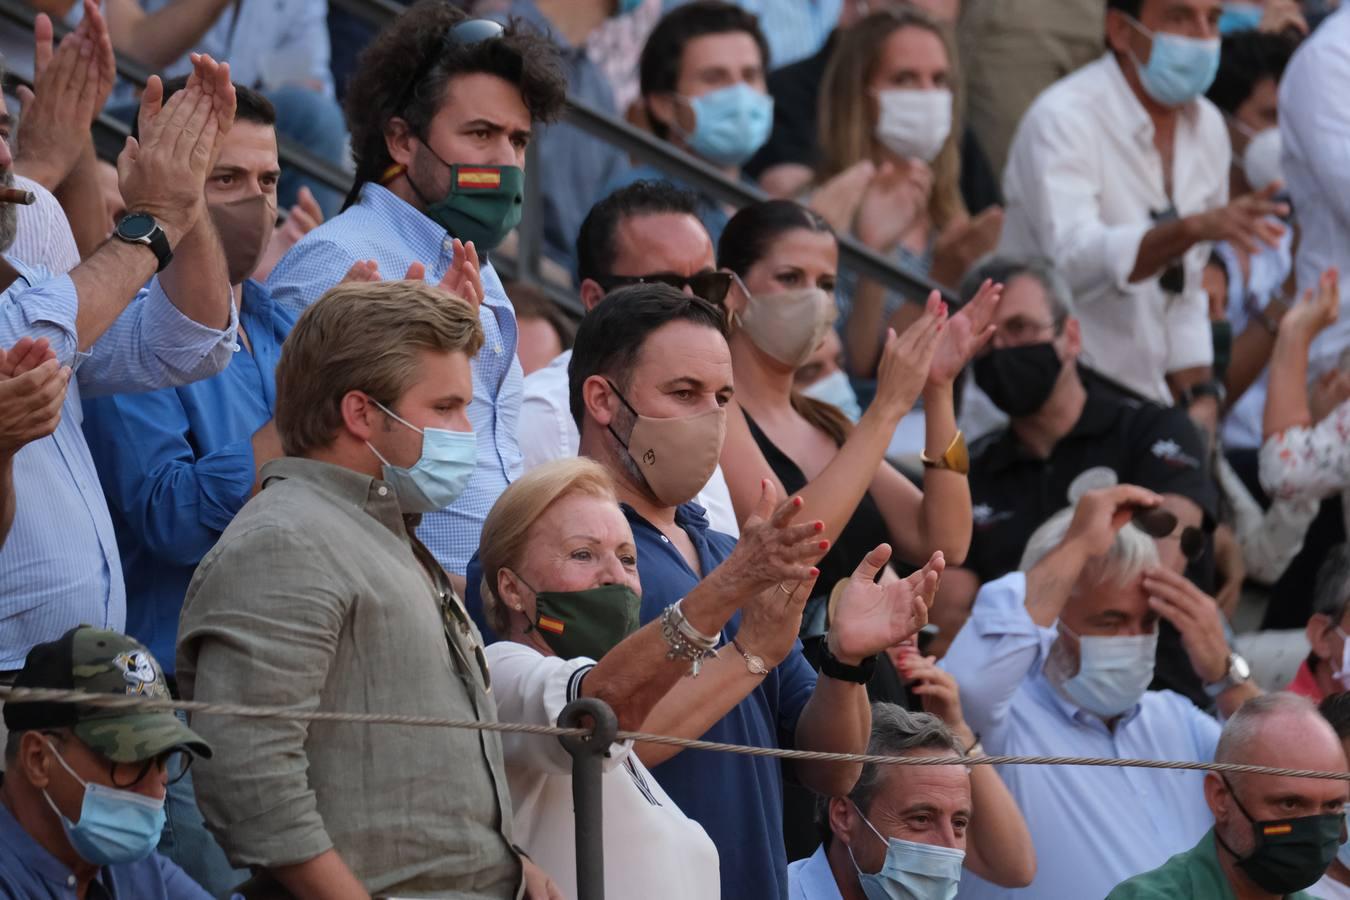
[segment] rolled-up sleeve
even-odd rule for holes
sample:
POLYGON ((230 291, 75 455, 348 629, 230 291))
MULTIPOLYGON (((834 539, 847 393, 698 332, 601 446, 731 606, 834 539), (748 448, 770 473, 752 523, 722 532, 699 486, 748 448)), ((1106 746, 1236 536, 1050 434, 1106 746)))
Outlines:
POLYGON ((939 665, 955 677, 960 687, 962 708, 973 730, 987 738, 994 738, 1003 726, 1013 697, 1040 659, 1047 632, 1033 621, 1026 608, 1026 575, 1020 572, 1013 572, 983 586, 977 596, 970 616, 939 665))
POLYGON ((234 304, 230 303, 230 319, 225 329, 219 330, 201 324, 183 314, 171 301, 156 278, 131 303, 95 344, 80 369, 81 387, 86 396, 154 390, 193 382, 217 374, 228 365, 234 351, 238 321, 234 304))
POLYGON ((1127 292, 1143 238, 1151 226, 1147 222, 1107 225, 1101 216, 1100 189, 1104 176, 1093 122, 1047 106, 1034 107, 1022 125, 1008 166, 1005 190, 1010 206, 1021 207, 1019 221, 1031 230, 1039 254, 1056 261, 1076 295, 1096 296, 1105 282, 1119 290, 1127 292))
POLYGON ((100 398, 85 403, 84 429, 109 505, 117 511, 149 551, 161 560, 182 566, 194 566, 207 554, 250 495, 256 477, 251 439, 247 438, 224 445, 198 458, 189 437, 191 422, 176 391, 165 390, 100 398))
MULTIPOLYGON (((233 536, 202 564, 189 589, 180 625, 178 669, 185 698, 200 701, 317 710, 348 610, 348 589, 333 583, 319 549, 309 545, 300 530, 258 527, 233 536)), ((241 719, 197 714, 191 726, 213 746, 214 758, 193 765, 197 797, 206 821, 234 865, 272 868, 310 860, 333 847, 307 776, 307 724, 290 719, 241 719)))
POLYGON ((73 281, 66 275, 49 278, 30 269, 21 269, 24 281, 18 281, 0 297, 0 345, 7 349, 21 338, 46 339, 62 365, 78 367, 86 356, 78 351, 79 344, 76 323, 79 305, 78 296, 73 281), (40 281, 34 286, 28 286, 28 281, 40 281))
POLYGON ((1315 426, 1291 427, 1266 439, 1259 453, 1259 474, 1263 489, 1271 496, 1289 500, 1319 500, 1350 486, 1350 401, 1345 401, 1315 426))

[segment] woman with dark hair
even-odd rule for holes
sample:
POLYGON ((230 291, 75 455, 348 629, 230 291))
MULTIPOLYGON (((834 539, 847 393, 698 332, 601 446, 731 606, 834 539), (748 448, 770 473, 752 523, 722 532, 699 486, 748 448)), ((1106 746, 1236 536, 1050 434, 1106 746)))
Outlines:
POLYGON ((819 565, 818 594, 807 606, 802 632, 810 659, 827 625, 826 603, 835 585, 850 575, 857 552, 888 541, 901 561, 922 561, 941 550, 950 564, 959 564, 969 547, 971 515, 964 440, 955 423, 952 382, 964 364, 987 337, 988 323, 1001 288, 987 284, 965 310, 948 319, 945 306, 934 293, 920 319, 901 336, 891 333, 880 361, 877 396, 855 426, 837 407, 797 392, 793 373, 819 345, 837 317, 833 298, 839 254, 835 235, 820 216, 791 201, 777 200, 747 206, 730 220, 719 245, 719 265, 737 275, 739 287, 727 297, 736 398, 728 407, 727 433, 721 459, 739 518, 747 516, 757 500, 753 493, 762 476, 756 461, 762 452, 782 490, 800 493, 824 523, 833 547, 819 565), (922 391, 928 411, 923 490, 918 488, 883 458, 891 433, 922 391))
MULTIPOLYGON (((729 221, 718 245, 718 265, 736 274, 739 286, 726 297, 736 398, 727 406, 727 430, 721 460, 739 519, 747 516, 757 500, 751 489, 765 476, 757 462, 762 453, 779 488, 800 495, 824 524, 831 550, 819 561, 815 594, 807 601, 800 631, 806 659, 820 669, 831 596, 853 571, 849 561, 881 542, 891 543, 897 558, 909 564, 941 550, 949 564, 960 564, 968 549, 972 525, 965 442, 955 423, 952 381, 990 334, 989 322, 1002 287, 987 283, 965 309, 948 320, 946 307, 934 292, 919 320, 898 337, 892 330, 881 355, 876 396, 855 426, 837 407, 802 394, 794 388, 794 375, 833 326, 837 314, 833 293, 837 277, 838 245, 832 230, 820 216, 792 201, 776 200, 746 206, 729 221), (892 433, 922 391, 928 411, 924 481, 922 491, 883 458, 892 433)), ((811 795, 803 789, 789 789, 785 796, 785 836, 790 859, 810 854, 815 844, 811 795)), ((873 701, 907 704, 907 691, 890 658, 880 656, 867 688, 873 701)), ((888 567, 881 579, 897 577, 888 567)))

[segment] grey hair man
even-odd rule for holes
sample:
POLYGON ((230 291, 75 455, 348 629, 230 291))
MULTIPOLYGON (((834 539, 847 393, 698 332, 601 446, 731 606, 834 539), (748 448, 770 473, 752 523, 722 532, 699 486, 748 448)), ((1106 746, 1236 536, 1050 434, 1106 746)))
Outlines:
MULTIPOLYGON (((1319 881, 1335 858, 1345 832, 1346 782, 1333 779, 1209 772, 1204 777, 1204 798, 1214 817, 1214 826, 1192 849, 1171 858, 1164 865, 1119 885, 1107 900, 1135 900, 1226 895, 1247 900, 1312 900, 1304 890, 1319 881)), ((1348 771, 1340 737, 1307 698, 1285 692, 1267 695, 1248 701, 1225 725, 1216 751, 1215 762, 1339 773, 1348 771)))
MULTIPOLYGON (((823 842, 812 857, 789 865, 790 896, 796 900, 858 900, 879 895, 945 899, 956 890, 965 868, 1011 887, 1025 886, 1035 874, 1035 853, 1028 830, 1013 798, 991 766, 865 764, 858 780, 848 795, 820 799, 817 812, 823 842)), ((962 719, 955 681, 934 667, 923 682, 926 712, 913 712, 889 703, 873 704, 869 756, 956 758, 981 755, 978 742, 962 719)))
POLYGON ((1350 575, 1350 545, 1342 544, 1334 548, 1327 556, 1318 572, 1313 597, 1313 612, 1305 627, 1310 651, 1287 690, 1318 702, 1332 694, 1350 690, 1350 575))
MULTIPOLYGON (((1146 691, 1153 677, 1159 622, 1166 618, 1179 630, 1199 679, 1216 685, 1219 709, 1229 715, 1258 690, 1230 671, 1230 657, 1217 604, 1161 561, 1155 541, 1128 522, 1143 510, 1157 510, 1163 497, 1137 486, 1123 485, 1085 493, 1074 508, 1055 514, 1030 537, 1020 570, 982 587, 969 620, 940 664, 962 685, 964 716, 991 754, 1128 757, 1198 761, 1212 759, 1220 726, 1187 698, 1171 691, 1146 691)), ((1036 878, 1020 898, 1100 897, 1126 878, 1157 866, 1194 843, 1210 825, 1210 814, 1201 801, 1200 776, 1138 769, 1013 767, 1004 776, 1032 831, 1034 845, 1056 849, 1040 856, 1036 878), (1147 798, 1142 802, 1120 803, 1122 797, 1147 798)), ((979 900, 1010 895, 971 876, 962 883, 962 896, 979 900)))
MULTIPOLYGON (((1201 526, 1204 515, 1214 513, 1215 490, 1208 475, 1203 437, 1183 411, 1126 399, 1081 365, 1082 341, 1073 299, 1060 273, 1047 262, 992 258, 979 265, 971 276, 974 286, 991 277, 1003 279, 1004 292, 994 316, 995 332, 986 349, 972 363, 976 387, 965 396, 968 408, 976 409, 986 395, 1008 420, 972 443, 970 482, 974 528, 970 550, 962 568, 948 571, 932 620, 949 639, 960 630, 980 585, 1017 569, 1028 536, 1056 511, 1072 504, 1085 490, 1120 484, 1137 484, 1163 496, 1163 506, 1177 517, 1177 530, 1201 526)), ((1185 566, 1179 540, 1162 547, 1164 562, 1180 570, 1185 566)))

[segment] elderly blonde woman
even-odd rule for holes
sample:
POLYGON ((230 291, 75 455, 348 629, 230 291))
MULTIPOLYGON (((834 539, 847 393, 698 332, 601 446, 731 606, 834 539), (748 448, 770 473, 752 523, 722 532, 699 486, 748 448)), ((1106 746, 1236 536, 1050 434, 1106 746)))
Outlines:
MULTIPOLYGON (((662 629, 669 616, 638 629, 641 587, 632 532, 618 504, 611 477, 598 463, 582 458, 552 462, 533 469, 503 492, 488 516, 481 535, 482 593, 489 624, 506 639, 486 648, 500 719, 552 724, 567 703, 579 697, 600 697, 614 708, 621 728, 639 729, 654 705, 691 669, 691 657, 676 644, 686 637, 662 629)), ((629 742, 612 747, 604 781, 605 881, 609 896, 691 900, 719 896, 718 850, 698 823, 686 817, 652 777, 629 742)), ((790 524, 801 501, 787 501, 772 514, 750 517, 737 551, 676 605, 682 623, 696 635, 717 635, 742 602, 784 583, 803 582, 789 597, 777 594, 777 606, 803 601, 813 579, 812 559, 821 553, 818 523, 790 524)), ((503 747, 515 813, 514 835, 532 859, 553 876, 567 897, 575 897, 575 833, 571 792, 571 758, 555 739, 503 734, 503 747)))

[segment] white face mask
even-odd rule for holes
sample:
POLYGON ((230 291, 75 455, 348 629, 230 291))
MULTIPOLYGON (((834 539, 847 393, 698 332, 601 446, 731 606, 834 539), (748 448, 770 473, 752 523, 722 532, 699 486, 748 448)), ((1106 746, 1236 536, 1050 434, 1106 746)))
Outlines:
POLYGON ((1125 713, 1138 703, 1153 679, 1158 632, 1144 635, 1112 637, 1096 636, 1078 636, 1061 622, 1060 629, 1080 643, 1078 673, 1066 678, 1062 673, 1048 670, 1047 675, 1067 699, 1084 710, 1104 718, 1113 718, 1125 713))
POLYGON ((1272 183, 1283 179, 1281 160, 1282 148, 1280 133, 1278 128, 1268 128, 1251 136, 1242 158, 1243 172, 1251 188, 1258 191, 1263 189, 1272 183))
POLYGON ((861 411, 857 398, 846 373, 840 368, 820 380, 802 389, 801 394, 835 406, 848 418, 855 423, 860 419, 861 411))
POLYGON ((1341 637, 1343 641, 1343 648, 1339 667, 1333 662, 1332 666, 1334 679, 1341 685, 1342 689, 1350 691, 1350 636, 1337 625, 1336 631, 1341 637))
POLYGON ((879 112, 876 133, 877 139, 892 152, 903 157, 917 159, 929 164, 938 155, 951 132, 953 113, 952 92, 945 88, 927 90, 903 89, 887 89, 877 93, 879 112))

